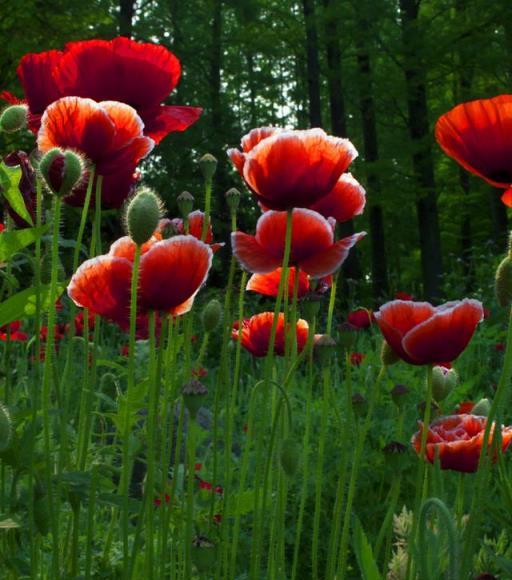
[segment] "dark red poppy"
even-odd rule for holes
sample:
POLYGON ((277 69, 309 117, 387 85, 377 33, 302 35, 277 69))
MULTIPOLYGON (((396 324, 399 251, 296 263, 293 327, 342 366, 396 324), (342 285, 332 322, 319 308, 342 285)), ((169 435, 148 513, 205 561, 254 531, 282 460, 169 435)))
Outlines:
POLYGON ((464 401, 459 403, 453 414, 459 415, 464 414, 471 414, 471 412, 475 405, 475 403, 471 401, 464 401))
POLYGON ((418 365, 443 363, 452 361, 460 355, 466 347, 473 335, 479 322, 483 319, 483 311, 482 304, 475 300, 465 299, 461 301, 449 302, 436 307, 426 302, 417 302, 397 300, 383 305, 375 314, 375 319, 388 344, 397 355, 408 363, 418 365))
POLYGON ((365 354, 356 352, 352 352, 350 356, 350 364, 354 366, 360 366, 362 362, 366 356, 365 354))
POLYGON ((494 345, 494 349, 498 352, 504 352, 506 347, 504 343, 497 343, 494 345))
POLYGON ((200 471, 202 468, 202 463, 195 463, 194 468, 195 471, 200 471))
MULTIPOLYGON (((177 236, 163 241, 155 236, 142 246, 137 310, 140 317, 145 317, 150 310, 167 312, 176 316, 188 312, 192 306, 195 295, 206 280, 212 262, 212 252, 209 246, 191 236, 177 236)), ((68 294, 78 306, 89 308, 90 312, 106 318, 116 323, 124 329, 128 329, 132 267, 136 245, 130 238, 125 237, 118 240, 112 245, 108 254, 88 260, 81 265, 73 276, 68 287, 68 294)), ((147 320, 142 325, 147 331, 147 320)))
POLYGON ((5 229, 5 225, 2 223, 0 223, 0 233, 2 233, 5 229))
POLYGON ((364 308, 358 308, 348 314, 347 318, 347 322, 354 327, 358 329, 364 329, 369 328, 372 324, 373 319, 373 315, 372 311, 364 308))
MULTIPOLYGON (((430 463, 434 463, 435 457, 438 453, 441 469, 446 469, 470 473, 477 471, 479 460, 481 454, 487 418, 482 416, 466 414, 443 417, 433 422, 428 429, 425 457, 430 463)), ((512 441, 512 427, 502 427, 502 452, 506 451, 512 441)), ((412 438, 412 444, 418 454, 421 449, 421 439, 423 426, 420 421, 420 429, 412 438)), ((492 442, 495 424, 493 424, 489 438, 489 446, 492 442)))
MULTIPOLYGON (((470 172, 482 178, 495 187, 508 189, 512 184, 512 95, 501 95, 493 98, 476 100, 460 104, 440 117, 436 123, 435 136, 443 151, 470 172)), ((512 208, 512 193, 509 189, 502 197, 502 201, 512 208)))
POLYGON ((395 299, 399 300, 410 301, 414 300, 414 297, 410 294, 406 292, 402 291, 397 291, 395 294, 395 299))
MULTIPOLYGON (((338 270, 348 255, 349 251, 366 233, 360 232, 335 243, 332 224, 318 213, 307 209, 294 209, 292 220, 292 233, 290 265, 297 266, 312 278, 321 278, 329 275, 338 270)), ((233 252, 243 267, 252 273, 267 274, 281 266, 284 253, 287 212, 268 211, 258 219, 255 237, 238 231, 231 234, 233 252)))
MULTIPOLYGON (((262 357, 267 354, 274 317, 273 312, 264 312, 243 321, 241 332, 241 343, 243 347, 256 357, 262 357)), ((280 312, 278 319, 275 338, 274 353, 279 356, 284 356, 285 352, 285 340, 286 336, 284 314, 280 312)), ((305 320, 299 319, 296 328, 296 336, 298 353, 302 351, 306 344, 307 340, 309 327, 305 320)), ((232 333, 232 338, 238 341, 239 335, 238 324, 235 322, 232 333)))
MULTIPOLYGON (((199 107, 171 106, 161 104, 175 88, 181 75, 181 66, 176 56, 163 46, 135 41, 124 37, 118 37, 112 40, 94 40, 71 42, 67 44, 64 51, 54 50, 36 54, 27 54, 21 59, 17 72, 23 86, 29 110, 29 126, 35 133, 38 129, 41 115, 51 103, 65 96, 77 96, 102 101, 117 101, 128 104, 135 109, 144 122, 146 135, 150 137, 157 143, 171 132, 184 130, 197 121, 202 111, 199 107)), ((16 98, 5 92, 2 97, 10 102, 16 98)))
MULTIPOLYGON (((54 327, 54 338, 55 342, 59 342, 59 341, 64 339, 66 334, 66 329, 64 324, 57 323, 54 327)), ((48 327, 43 325, 40 329, 40 337, 42 341, 46 341, 48 336, 48 327)))
MULTIPOLYGON (((74 331, 76 336, 83 336, 85 325, 84 315, 84 311, 80 311, 74 318, 74 331)), ((88 327, 90 332, 94 330, 95 322, 95 314, 89 311, 87 319, 88 327)))
POLYGON ((203 367, 199 367, 192 369, 191 373, 193 377, 198 378, 203 378, 207 376, 208 374, 208 370, 203 367))
POLYGON ((347 208, 341 211, 346 215, 352 211, 359 211, 361 200, 354 202, 358 195, 353 190, 351 194, 341 192, 342 187, 334 191, 339 179, 357 155, 357 151, 349 140, 328 136, 322 129, 296 130, 286 130, 268 127, 253 130, 241 140, 242 150, 234 149, 227 150, 229 157, 259 202, 269 209, 284 210, 296 207, 311 207, 332 192, 333 199, 329 203, 329 214, 332 210, 333 201, 347 201, 347 208))
POLYGON ((23 342, 28 340, 28 335, 20 330, 21 326, 21 321, 17 320, 10 323, 6 325, 0 326, 0 341, 6 341, 8 338, 12 341, 18 341, 23 342))
MULTIPOLYGON (((188 215, 188 219, 189 235, 191 235, 198 239, 201 239, 204 220, 204 213, 200 210, 195 210, 188 215)), ((211 222, 211 218, 210 221, 204 242, 210 245, 214 253, 224 245, 224 243, 213 243, 213 231, 211 222)), ((184 223, 182 218, 175 218, 169 221, 174 230, 179 234, 185 234, 184 223)), ((167 220, 161 220, 162 226, 166 226, 167 220)))
MULTIPOLYGON (((161 506, 162 502, 162 496, 161 496, 154 498, 154 505, 158 507, 161 506)), ((166 493, 163 497, 166 504, 169 504, 170 502, 170 495, 166 493)))
MULTIPOLYGON (((28 155, 22 151, 16 151, 11 153, 4 158, 4 162, 7 166, 12 167, 20 166, 21 172, 21 176, 18 187, 23 199, 26 208, 32 219, 34 224, 36 220, 36 176, 28 155)), ((16 224, 22 228, 31 227, 32 224, 26 221, 20 216, 16 212, 10 205, 7 198, 4 197, 5 206, 9 214, 16 224)))

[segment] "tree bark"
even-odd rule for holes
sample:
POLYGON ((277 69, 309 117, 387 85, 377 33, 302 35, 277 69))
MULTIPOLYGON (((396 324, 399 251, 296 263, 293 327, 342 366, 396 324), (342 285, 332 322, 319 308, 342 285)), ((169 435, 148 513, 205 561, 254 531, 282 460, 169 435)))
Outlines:
POLYGON ((429 301, 441 298, 442 257, 433 161, 432 155, 424 65, 418 52, 421 41, 418 17, 421 0, 400 0, 401 27, 404 52, 404 70, 406 86, 409 132, 413 148, 412 161, 416 184, 419 190, 416 203, 420 240, 422 274, 424 295, 429 301))
POLYGON ((309 106, 309 121, 311 127, 322 127, 321 108, 320 81, 319 59, 318 50, 318 40, 315 15, 315 0, 302 0, 306 38, 306 51, 307 71, 309 106))
POLYGON ((133 30, 133 20, 135 12, 135 6, 136 0, 119 0, 119 34, 122 36, 131 37, 133 30))

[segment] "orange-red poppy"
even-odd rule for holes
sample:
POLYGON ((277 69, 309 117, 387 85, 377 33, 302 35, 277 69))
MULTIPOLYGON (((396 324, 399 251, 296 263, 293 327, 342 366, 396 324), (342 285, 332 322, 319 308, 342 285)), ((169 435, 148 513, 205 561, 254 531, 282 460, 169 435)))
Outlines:
POLYGON ((405 361, 411 364, 419 365, 451 362, 463 352, 473 335, 479 322, 483 319, 483 308, 481 303, 475 300, 465 299, 461 301, 449 302, 436 307, 426 302, 419 302, 396 300, 383 305, 375 314, 375 319, 388 344, 397 355, 405 361))
MULTIPOLYGON (((163 46, 150 43, 145 43, 122 37, 118 37, 111 40, 93 40, 69 42, 63 51, 52 50, 41 53, 29 53, 21 59, 17 72, 24 89, 26 101, 29 107, 29 126, 34 132, 38 131, 41 116, 46 108, 53 102, 64 96, 75 96, 91 98, 97 101, 119 101, 134 107, 145 124, 145 134, 157 143, 170 132, 184 130, 197 121, 203 109, 195 107, 161 105, 177 85, 181 74, 181 65, 175 55, 163 46)), ((14 97, 5 91, 1 96, 4 100, 13 101, 14 97)))
POLYGON ((23 342, 28 340, 28 335, 20 330, 21 328, 21 321, 17 320, 5 325, 0 326, 0 341, 7 341, 8 339, 11 341, 18 341, 23 342))
MULTIPOLYGON (((509 189, 512 184, 512 95, 501 95, 493 98, 476 100, 460 104, 440 117, 437 122, 435 132, 436 138, 443 151, 470 172, 482 178, 494 186, 501 188, 509 189)), ((508 190, 501 198, 505 204, 512 208, 512 191, 508 190)))
POLYGON ((355 310, 350 312, 347 317, 347 321, 349 324, 357 329, 363 329, 368 328, 372 325, 373 319, 373 311, 363 308, 359 308, 355 310))
MULTIPOLYGON (((195 210, 188 215, 188 219, 189 235, 191 235, 198 239, 201 239, 205 215, 203 211, 199 210, 195 210)), ((211 246, 212 250, 214 253, 224 245, 224 243, 213 243, 213 230, 210 218, 207 231, 204 242, 211 246)), ((175 231, 179 234, 184 234, 185 232, 184 223, 182 218, 173 218, 175 219, 169 220, 175 231)), ((166 222, 166 220, 162 220, 162 222, 166 222)))
POLYGON ((345 199, 345 194, 333 192, 339 179, 358 154, 350 140, 329 136, 321 129, 297 130, 285 130, 269 127, 264 127, 253 130, 242 139, 242 151, 235 149, 228 150, 228 154, 235 167, 258 200, 264 207, 276 210, 283 210, 295 207, 310 207, 332 192, 333 196, 340 196, 345 199))
MULTIPOLYGON (((206 279, 211 265, 212 253, 210 247, 192 236, 177 236, 163 241, 156 236, 142 246, 140 268, 137 313, 143 319, 149 311, 153 310, 166 312, 176 316, 188 312, 192 306, 194 298, 206 279)), ((124 329, 128 329, 131 280, 135 246, 130 238, 125 237, 118 240, 112 245, 108 254, 88 260, 81 265, 73 276, 68 287, 68 293, 77 306, 86 307, 92 312, 113 321, 124 329)), ((143 334, 147 334, 147 322, 141 320, 141 324, 146 330, 143 334)))
MULTIPOLYGON (((338 270, 348 255, 349 251, 366 233, 360 232, 335 243, 332 225, 321 215, 311 210, 300 208, 293 210, 290 265, 297 266, 312 278, 321 278, 329 275, 338 270)), ((259 218, 256 228, 256 235, 252 236, 238 231, 231 234, 233 252, 243 267, 252 273, 267 274, 281 266, 284 254, 287 212, 268 211, 259 218)))
MULTIPOLYGON (((443 417, 431 423, 428 430, 425 457, 430 463, 434 463, 435 458, 438 453, 441 469, 446 469, 471 473, 477 471, 480 456, 482 451, 484 435, 487 421, 486 417, 469 414, 462 414, 443 417)), ((512 427, 502 427, 502 452, 506 451, 512 441, 512 427)), ((423 425, 420 421, 420 429, 412 438, 412 443, 417 453, 420 453, 423 425)), ((495 424, 493 424, 489 438, 489 446, 492 441, 495 424)))
MULTIPOLYGON (((277 297, 282 272, 282 268, 279 268, 267 274, 254 274, 250 277, 246 286, 246 290, 255 292, 266 296, 277 297)), ((297 298, 300 299, 308 295, 311 289, 310 278, 304 271, 298 269, 298 275, 297 298)), ((318 281, 315 292, 320 294, 326 291, 332 284, 332 276, 328 276, 318 281)), ((294 291, 297 269, 291 268, 288 274, 288 296, 292 298, 294 291)))
MULTIPOLYGON (((243 321, 241 332, 241 343, 243 347, 253 355, 257 357, 262 357, 267 354, 270 340, 271 332, 274 316, 274 312, 266 312, 252 316, 249 320, 248 318, 243 321)), ((274 349, 274 354, 282 357, 285 353, 285 341, 286 337, 285 318, 283 313, 279 313, 276 331, 274 349)), ((306 344, 309 330, 308 323, 302 319, 298 319, 296 327, 296 336, 298 353, 302 351, 306 344)), ((232 333, 232 338, 238 341, 239 335, 238 323, 235 322, 232 333)))

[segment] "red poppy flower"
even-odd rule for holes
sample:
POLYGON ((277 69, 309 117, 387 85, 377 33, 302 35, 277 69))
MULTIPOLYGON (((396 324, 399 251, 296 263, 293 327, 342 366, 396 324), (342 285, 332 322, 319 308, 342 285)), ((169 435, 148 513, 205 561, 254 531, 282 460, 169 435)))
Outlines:
POLYGON ((0 223, 0 233, 2 233, 5 229, 5 225, 2 223, 0 223))
POLYGON ((399 291, 395 293, 395 299, 399 300, 410 301, 414 300, 414 297, 410 294, 406 292, 400 291, 399 291))
POLYGON ((0 341, 6 341, 9 335, 10 341, 19 341, 23 342, 28 339, 28 335, 20 330, 21 326, 21 321, 18 320, 6 325, 0 326, 0 341))
MULTIPOLYGON (((357 151, 349 140, 328 136, 322 129, 296 130, 284 130, 276 128, 266 127, 253 130, 242 139, 242 151, 235 149, 228 150, 229 157, 257 199, 268 209, 283 210, 295 207, 310 207, 332 192, 334 197, 351 198, 355 196, 333 192, 337 182, 357 155, 357 151)), ((348 205, 359 207, 351 201, 348 205)))
POLYGON ((457 415, 466 414, 470 414, 475 405, 475 403, 471 401, 464 401, 460 403, 459 403, 453 414, 457 415))
POLYGON ((208 370, 203 367, 198 367, 194 369, 192 369, 191 373, 193 377, 200 378, 206 377, 208 374, 208 370))
MULTIPOLYGON (((162 496, 158 497, 157 496, 154 500, 154 505, 158 507, 161 506, 162 502, 162 496)), ((163 497, 166 504, 169 504, 170 502, 170 495, 166 493, 163 497)))
MULTIPOLYGON (((243 347, 256 357, 262 357, 267 354, 268 348, 274 316, 273 312, 264 312, 243 321, 241 333, 241 343, 243 347)), ((279 313, 275 338, 274 353, 279 356, 284 356, 285 352, 285 338, 286 338, 284 317, 284 313, 279 313)), ((296 328, 296 336, 298 353, 302 351, 306 344, 307 340, 309 327, 305 320, 299 319, 296 328)), ((232 338, 238 341, 239 333, 238 324, 235 322, 232 333, 232 338)))
MULTIPOLYGON (((189 235, 191 235, 198 239, 201 239, 204 220, 204 213, 200 210, 195 210, 188 215, 188 219, 189 235)), ((214 253, 224 245, 224 243, 213 243, 213 231, 211 221, 211 219, 207 231, 206 236, 204 241, 211 246, 212 250, 214 253)), ((173 218, 175 219, 169 220, 175 231, 179 234, 184 234, 185 232, 183 219, 179 218, 173 218)), ((167 220, 161 220, 162 226, 164 226, 168 223, 167 220)))
MULTIPOLYGON (((142 247, 140 265, 138 300, 138 313, 142 318, 151 310, 168 312, 176 316, 188 312, 192 306, 195 295, 206 280, 212 262, 212 252, 209 246, 191 236, 176 236, 164 241, 155 236, 142 247)), ((68 294, 78 306, 87 307, 90 311, 106 318, 127 329, 129 322, 130 288, 135 245, 131 238, 125 237, 118 240, 112 245, 108 254, 88 260, 81 265, 73 276, 68 287, 68 294)))
MULTIPOLYGON (((64 51, 53 50, 37 54, 27 54, 21 59, 17 72, 23 86, 30 113, 29 125, 34 131, 38 131, 40 118, 47 106, 61 97, 72 96, 91 98, 97 101, 119 101, 132 106, 145 123, 145 134, 157 143, 170 132, 184 130, 197 121, 202 112, 201 108, 182 106, 169 106, 161 104, 175 88, 181 75, 181 66, 176 56, 163 46, 139 42, 121 36, 112 40, 92 40, 67 43, 64 51)), ((13 99, 12 95, 5 93, 3 99, 13 99)))
MULTIPOLYGON (((292 220, 292 234, 290 264, 299 267, 313 278, 321 278, 329 275, 338 270, 348 255, 350 249, 366 234, 361 232, 335 242, 332 225, 318 213, 307 209, 294 209, 292 220)), ((255 237, 238 231, 231 234, 233 252, 243 267, 253 273, 267 274, 281 266, 284 253, 287 212, 268 211, 258 219, 255 237)))
MULTIPOLYGON (((443 417, 433 422, 428 429, 425 457, 429 462, 433 463, 437 452, 441 469, 446 469, 470 473, 477 471, 479 460, 481 454, 487 418, 482 416, 466 414, 443 417)), ((512 441, 512 427, 502 427, 502 452, 506 451, 512 441)), ((420 429, 412 438, 412 444, 418 454, 421 448, 421 438, 423 426, 420 421, 420 429)), ((489 445, 491 444, 495 424, 493 424, 489 438, 489 445)))
POLYGON ((361 353, 356 352, 352 352, 350 356, 350 364, 354 366, 360 366, 366 355, 361 353))
MULTIPOLYGON (((246 286, 246 290, 255 292, 266 296, 277 297, 282 270, 282 268, 279 268, 267 274, 254 274, 250 277, 246 286)), ((297 291, 297 299, 303 298, 309 294, 311 288, 309 276, 301 270, 298 270, 299 276, 297 291)), ((332 276, 328 276, 318 281, 315 292, 320 294, 326 291, 332 284, 332 276)), ((296 272, 296 268, 290 268, 288 276, 288 295, 292 298, 294 290, 296 272)))
POLYGON ((373 314, 372 311, 364 308, 359 308, 349 313, 347 317, 347 322, 354 327, 358 329, 365 329, 371 326, 373 318, 373 314))
MULTIPOLYGON (((482 178, 495 187, 508 189, 512 184, 512 95, 501 95, 493 98, 476 100, 460 104, 440 117, 437 122, 435 132, 436 138, 443 151, 470 172, 482 178)), ((506 191, 502 199, 505 204, 512 208, 512 191, 506 191)))
POLYGON ((384 337, 394 352, 407 363, 418 365, 442 363, 453 360, 459 356, 466 347, 475 332, 477 324, 483 319, 483 311, 482 304, 475 300, 465 299, 461 301, 451 302, 435 307, 426 302, 417 302, 396 300, 388 303, 381 307, 375 314, 375 319, 384 337))
POLYGON ((366 193, 364 189, 354 177, 349 173, 344 173, 339 179, 332 190, 325 196, 317 202, 309 207, 327 218, 331 217, 340 222, 344 222, 350 220, 357 215, 362 214, 366 203, 366 193))
MULTIPOLYGON (((21 172, 21 176, 18 187, 26 207, 35 225, 36 218, 36 177, 35 172, 30 162, 29 157, 24 151, 15 151, 5 157, 4 162, 7 166, 12 167, 20 166, 21 172)), ((19 216, 16 212, 10 205, 7 197, 4 197, 5 206, 9 214, 17 225, 22 228, 29 227, 32 225, 19 216)))

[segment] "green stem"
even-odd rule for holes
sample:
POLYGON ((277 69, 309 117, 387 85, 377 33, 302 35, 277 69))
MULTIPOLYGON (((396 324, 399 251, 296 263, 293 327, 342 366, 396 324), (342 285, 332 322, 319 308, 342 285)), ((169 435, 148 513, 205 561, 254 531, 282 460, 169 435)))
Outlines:
POLYGON ((330 335, 332 331, 332 326, 334 309, 335 305, 337 288, 337 281, 338 273, 334 273, 333 277, 329 300, 327 319, 326 328, 326 334, 330 335))
POLYGON ((208 177, 205 181, 205 195, 204 214, 204 218, 202 228, 201 237, 201 241, 205 241, 207 236, 208 228, 210 221, 211 204, 212 186, 212 179, 208 177))

